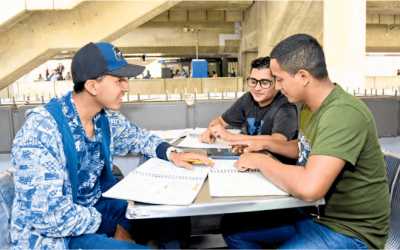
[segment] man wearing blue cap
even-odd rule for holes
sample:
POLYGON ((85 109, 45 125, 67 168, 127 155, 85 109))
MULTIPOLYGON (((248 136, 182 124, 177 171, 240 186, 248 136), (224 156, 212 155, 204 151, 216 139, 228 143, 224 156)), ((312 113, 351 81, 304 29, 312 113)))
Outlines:
POLYGON ((128 64, 118 49, 110 43, 89 43, 78 51, 73 59, 71 67, 75 89, 58 99, 52 99, 47 105, 28 111, 26 115, 27 120, 15 137, 12 148, 12 162, 15 172, 15 197, 13 205, 10 231, 13 244, 19 249, 53 248, 58 249, 129 249, 146 247, 132 243, 129 233, 132 228, 131 221, 125 219, 126 201, 103 198, 101 194, 115 184, 116 180, 112 173, 113 155, 123 156, 130 152, 134 154, 140 152, 150 157, 156 157, 174 162, 178 166, 193 169, 193 166, 182 160, 186 158, 202 160, 207 166, 208 159, 204 156, 192 153, 183 154, 159 137, 137 127, 118 112, 125 92, 129 92, 129 85, 125 77, 134 77, 142 73, 145 67, 128 64), (112 222, 117 223, 114 239, 102 233, 108 232, 112 222))

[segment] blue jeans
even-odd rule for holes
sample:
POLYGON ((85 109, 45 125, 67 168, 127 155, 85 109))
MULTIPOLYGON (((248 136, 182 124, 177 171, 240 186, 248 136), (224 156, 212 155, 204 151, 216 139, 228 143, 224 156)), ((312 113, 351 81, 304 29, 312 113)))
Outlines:
POLYGON ((346 236, 335 232, 326 227, 315 222, 300 209, 285 209, 283 210, 276 210, 248 213, 225 215, 223 219, 222 226, 224 239, 230 248, 245 249, 279 248, 284 249, 368 249, 365 243, 354 237, 346 236))
POLYGON ((190 219, 178 218, 152 219, 130 220, 125 217, 126 208, 128 203, 124 200, 113 199, 101 197, 95 207, 102 215, 102 222, 96 234, 87 234, 79 236, 70 237, 69 248, 72 249, 149 249, 144 245, 151 239, 155 239, 160 248, 171 248, 175 249, 180 248, 184 241, 185 236, 190 237, 190 219), (112 237, 116 233, 117 224, 124 228, 136 240, 137 244, 116 240, 112 237))

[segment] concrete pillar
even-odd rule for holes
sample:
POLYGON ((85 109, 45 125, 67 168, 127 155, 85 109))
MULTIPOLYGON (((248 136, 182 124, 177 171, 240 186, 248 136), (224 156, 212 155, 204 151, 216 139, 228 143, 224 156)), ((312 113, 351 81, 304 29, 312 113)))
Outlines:
POLYGON ((324 20, 323 47, 325 54, 329 76, 331 80, 340 84, 345 90, 348 86, 349 91, 360 88, 364 89, 365 60, 366 34, 366 0, 359 0, 357 1, 324 1, 324 20))
MULTIPOLYGON (((254 5, 256 5, 258 12, 257 16, 258 24, 258 56, 263 57, 268 56, 276 44, 288 37, 295 34, 302 33, 308 34, 314 37, 319 41, 322 42, 323 29, 323 1, 256 1, 254 5)), ((339 19, 340 15, 337 15, 335 19, 339 19)))
POLYGON ((228 77, 228 58, 225 56, 221 58, 222 60, 222 68, 221 77, 228 77))

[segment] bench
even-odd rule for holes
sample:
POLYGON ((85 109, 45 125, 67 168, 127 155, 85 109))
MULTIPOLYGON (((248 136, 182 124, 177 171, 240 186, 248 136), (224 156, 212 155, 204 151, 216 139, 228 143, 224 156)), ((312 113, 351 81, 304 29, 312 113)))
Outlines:
MULTIPOLYGON (((382 150, 385 162, 386 170, 390 193, 391 210, 390 219, 390 230, 388 239, 385 246, 385 249, 400 249, 400 173, 400 155, 384 150, 382 150)), ((11 169, 0 175, 0 233, 0 249, 8 249, 12 246, 9 231, 9 226, 11 214, 12 204, 14 197, 13 170, 11 169)), ((208 233, 213 233, 216 228, 212 228, 208 233)), ((215 218, 209 218, 214 220, 219 221, 220 217, 215 218)), ((198 230, 191 229, 193 233, 202 233, 200 232, 193 232, 198 230)), ((202 221, 200 217, 198 221, 202 221)))

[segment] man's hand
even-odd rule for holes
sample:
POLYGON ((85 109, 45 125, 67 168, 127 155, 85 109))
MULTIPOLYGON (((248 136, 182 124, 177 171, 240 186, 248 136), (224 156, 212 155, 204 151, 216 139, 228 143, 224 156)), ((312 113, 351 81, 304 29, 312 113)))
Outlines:
POLYGON ((234 165, 238 170, 239 171, 245 171, 249 169, 254 169, 258 168, 257 163, 262 157, 266 156, 258 153, 244 153, 246 154, 242 154, 239 158, 238 161, 235 162, 234 165))
POLYGON ((207 166, 209 166, 213 165, 209 163, 210 159, 203 155, 198 154, 194 153, 186 153, 182 154, 174 152, 171 152, 170 157, 171 161, 176 165, 180 167, 183 167, 190 170, 194 170, 194 166, 191 164, 187 162, 183 161, 183 159, 190 159, 199 160, 204 163, 203 164, 207 166))
POLYGON ((117 227, 116 232, 113 238, 117 240, 133 243, 135 243, 136 242, 132 239, 131 238, 128 232, 122 227, 118 224, 117 223, 117 227))
POLYGON ((218 124, 210 128, 211 129, 211 133, 214 138, 218 138, 219 137, 223 139, 225 141, 232 141, 232 133, 228 132, 224 127, 218 124))
POLYGON ((215 142, 216 138, 212 135, 212 131, 209 129, 208 129, 202 133, 199 139, 199 141, 205 143, 209 144, 213 144, 215 142))
POLYGON ((235 152, 246 153, 252 152, 259 151, 264 149, 264 145, 266 142, 266 140, 259 140, 256 139, 252 140, 247 140, 232 142, 227 145, 234 146, 231 151, 235 152))

